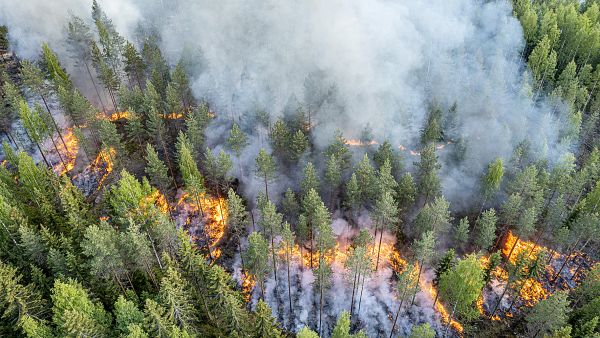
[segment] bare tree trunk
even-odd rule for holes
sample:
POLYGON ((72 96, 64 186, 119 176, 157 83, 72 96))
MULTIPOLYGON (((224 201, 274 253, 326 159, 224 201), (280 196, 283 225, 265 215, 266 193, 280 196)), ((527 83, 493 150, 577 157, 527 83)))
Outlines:
MULTIPOLYGON (((422 272, 423 262, 420 262, 419 264, 419 268, 417 280, 417 285, 418 285, 420 278, 420 276, 422 272)), ((415 293, 414 291, 413 296, 411 302, 411 307, 414 303, 414 301, 416 297, 417 292, 417 288, 415 288, 415 293)))
POLYGON ((354 304, 354 300, 356 287, 357 275, 358 269, 357 269, 354 274, 353 282, 353 286, 351 300, 350 316, 351 318, 353 314, 354 304))
POLYGON ((393 332, 394 332, 397 321, 398 318, 401 311, 404 300, 404 299, 406 292, 406 288, 405 288, 402 295, 402 298, 397 311, 395 315, 392 327, 390 333, 390 338, 394 337, 393 336, 393 332))
POLYGON ((383 230, 384 229, 381 229, 380 233, 380 238, 378 248, 378 250, 376 262, 376 267, 375 271, 379 270, 378 269, 378 265, 380 257, 380 251, 382 242, 383 230))
POLYGON ((62 135, 62 134, 52 114, 46 101, 44 96, 42 95, 40 95, 49 115, 58 134, 65 149, 67 149, 67 147, 62 135))
POLYGON ((99 100, 104 112, 106 113, 106 108, 101 98, 101 96, 92 75, 88 64, 87 61, 84 63, 89 76, 95 90, 97 94, 99 100))
POLYGON ((289 248, 290 247, 286 248, 286 257, 287 269, 288 289, 288 293, 290 312, 290 322, 293 315, 292 298, 291 291, 291 287, 290 268, 290 252, 289 248))

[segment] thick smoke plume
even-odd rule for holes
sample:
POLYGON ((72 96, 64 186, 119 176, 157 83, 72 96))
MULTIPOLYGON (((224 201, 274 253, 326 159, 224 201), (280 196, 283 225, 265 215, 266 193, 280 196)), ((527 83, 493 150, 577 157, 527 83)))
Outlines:
MULTIPOLYGON (((171 62, 176 63, 183 54, 191 55, 194 65, 192 82, 195 96, 207 100, 226 120, 263 109, 275 117, 300 105, 314 114, 316 144, 323 146, 330 140, 333 130, 340 128, 348 138, 357 138, 367 123, 372 128, 375 140, 380 142, 388 138, 396 145, 414 149, 431 104, 436 104, 446 111, 456 102, 457 111, 453 138, 461 137, 466 143, 465 161, 458 166, 448 164, 443 167, 444 193, 458 207, 467 203, 481 170, 496 156, 508 158, 516 145, 527 138, 531 144, 533 152, 554 162, 568 147, 562 140, 563 106, 538 98, 533 102, 530 81, 521 58, 524 41, 519 23, 511 14, 509 1, 444 0, 399 2, 382 0, 358 1, 249 1, 245 0, 209 1, 104 0, 99 2, 125 36, 135 41, 139 31, 160 33, 162 46, 171 62)), ((37 55, 41 41, 49 41, 60 51, 68 9, 78 16, 89 17, 89 3, 71 0, 58 2, 1 0, 0 20, 8 24, 18 53, 27 57, 37 55)), ((414 159, 407 153, 409 165, 414 159)))

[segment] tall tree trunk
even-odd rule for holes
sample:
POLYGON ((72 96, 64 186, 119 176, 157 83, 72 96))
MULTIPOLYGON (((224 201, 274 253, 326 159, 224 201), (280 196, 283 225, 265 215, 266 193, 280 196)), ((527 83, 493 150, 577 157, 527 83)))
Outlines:
POLYGON ((51 112, 44 96, 42 95, 40 95, 49 115, 58 134, 65 149, 67 149, 67 147, 60 130, 51 112))
POLYGON ((354 301, 356 286, 356 282, 357 278, 358 268, 354 273, 353 284, 351 300, 350 315, 350 317, 352 317, 354 308, 354 301))
POLYGON ((363 289, 364 291, 365 277, 367 277, 363 274, 362 273, 362 268, 361 271, 359 274, 359 278, 360 280, 360 275, 362 275, 362 280, 361 289, 359 297, 359 301, 358 312, 360 314, 361 305, 362 301, 363 289))
POLYGON ((277 275, 276 260, 274 242, 274 237, 272 229, 271 230, 271 248, 273 264, 273 268, 275 280, 276 283, 277 281, 277 275))
POLYGON ((507 258, 507 261, 510 261, 510 259, 514 250, 520 239, 517 235, 517 237, 516 240, 511 249, 507 258))
POLYGON ((323 281, 321 280, 319 284, 320 284, 319 288, 320 290, 320 295, 319 314, 319 336, 321 336, 322 332, 322 320, 323 302, 323 284, 322 286, 323 281))
MULTIPOLYGON (((419 265, 419 267, 417 281, 417 286, 420 280, 420 276, 422 272, 423 262, 420 262, 419 265)), ((413 296, 411 302, 411 307, 414 303, 414 302, 417 292, 418 288, 419 287, 415 287, 415 293, 414 291, 413 296)))
POLYGON ((501 295, 492 312, 490 316, 491 319, 495 314, 500 305, 502 300, 510 285, 510 280, 507 280, 507 283, 501 295))
POLYGON ((380 251, 382 242, 383 230, 384 229, 381 229, 380 233, 380 238, 378 248, 376 263, 376 267, 375 271, 379 270, 378 269, 378 265, 380 257, 380 251))
POLYGON ((40 146, 37 142, 34 142, 36 145, 45 163, 47 167, 51 168, 51 166, 44 154, 40 146))
POLYGON ((289 247, 287 248, 286 249, 286 261, 287 269, 288 289, 288 293, 290 312, 290 323, 292 318, 294 313, 293 314, 292 300, 291 287, 290 268, 290 251, 289 247))
POLYGON ((163 266, 157 251, 155 246, 154 241, 150 234, 146 231, 146 234, 149 239, 150 242, 155 256, 160 269, 163 270, 163 266))
POLYGON ((310 241, 310 268, 313 269, 313 242, 312 225, 310 231, 309 229, 310 241))
POLYGON ((63 158, 56 144, 56 143, 53 138, 51 134, 49 137, 53 145, 53 146, 57 153, 60 161, 65 169, 66 169, 66 163, 65 163, 63 158))
POLYGON ((269 199, 268 186, 268 182, 266 174, 265 174, 264 178, 265 188, 265 193, 267 201, 267 202, 271 200, 269 199))
POLYGON ((394 332, 397 321, 398 318, 401 311, 404 300, 404 298, 406 294, 406 289, 408 288, 404 288, 403 295, 402 293, 402 298, 397 311, 395 315, 392 327, 390 333, 390 338, 394 337, 393 336, 393 332, 394 332))
POLYGON ((89 66, 87 61, 85 62, 84 62, 86 69, 92 83, 97 95, 101 105, 104 113, 106 113, 106 108, 100 94, 96 84, 91 73, 89 66))
POLYGON ((166 162, 170 172, 172 180, 176 191, 178 188, 178 186, 176 181, 174 172, 168 152, 166 145, 162 136, 158 135, 161 146, 162 147, 166 162))

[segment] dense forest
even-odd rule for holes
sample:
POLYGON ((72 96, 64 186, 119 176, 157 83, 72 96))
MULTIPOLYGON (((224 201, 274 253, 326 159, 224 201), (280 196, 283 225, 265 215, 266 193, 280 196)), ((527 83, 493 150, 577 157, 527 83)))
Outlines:
MULTIPOLYGON (((201 51, 183 48, 174 60, 168 39, 154 25, 139 26, 134 34, 121 32, 97 0, 83 17, 70 13, 59 44, 42 43, 31 57, 21 58, 18 52, 27 30, 0 22, 0 111, 0 314, 0 337, 66 337, 358 337, 600 337, 600 62, 600 1, 538 0, 489 1, 507 9, 522 42, 511 61, 520 80, 507 95, 527 103, 531 112, 513 111, 502 124, 478 131, 464 112, 474 107, 471 101, 436 96, 436 64, 422 68, 428 84, 425 114, 407 144, 378 132, 375 114, 357 131, 355 125, 333 118, 347 110, 341 100, 346 84, 330 82, 326 71, 309 73, 299 86, 303 94, 284 98, 281 111, 269 111, 256 103, 242 104, 245 87, 259 81, 251 66, 244 68, 227 107, 210 100, 221 93, 202 93, 206 70, 201 51), (508 157, 483 146, 486 136, 510 132, 525 114, 540 120, 508 149, 508 157), (551 135, 556 141, 538 142, 537 134, 551 135)), ((494 68, 487 54, 474 52, 481 68, 494 68)), ((475 7, 483 22, 489 18, 482 3, 464 0, 475 7)), ((478 21, 492 40, 504 37, 478 21)), ((259 39, 256 32, 248 32, 248 39, 259 39)))

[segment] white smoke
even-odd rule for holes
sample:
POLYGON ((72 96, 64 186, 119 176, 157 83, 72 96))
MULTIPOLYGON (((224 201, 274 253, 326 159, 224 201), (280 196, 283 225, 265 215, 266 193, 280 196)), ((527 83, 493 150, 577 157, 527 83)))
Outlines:
MULTIPOLYGON (((550 104, 544 99, 532 101, 528 75, 522 61, 523 38, 520 24, 511 14, 510 1, 444 0, 399 2, 386 0, 352 1, 298 1, 294 2, 239 0, 214 1, 180 0, 168 2, 153 0, 102 0, 100 4, 125 36, 137 42, 136 31, 159 31, 164 51, 171 63, 176 63, 184 51, 192 51, 197 67, 193 72, 192 87, 196 96, 209 102, 224 120, 263 110, 275 117, 280 115, 288 103, 298 102, 311 109, 316 127, 312 135, 319 148, 331 140, 332 131, 339 128, 349 137, 356 138, 368 122, 377 141, 390 138, 395 146, 403 145, 414 149, 428 109, 434 101, 445 111, 456 102, 458 133, 466 142, 465 160, 455 167, 447 160, 442 170, 445 196, 457 207, 468 204, 482 169, 496 157, 508 158, 516 145, 526 139, 531 143, 533 153, 553 161, 569 147, 561 142, 561 132, 565 125, 564 107, 550 104)), ((0 21, 9 25, 11 38, 17 51, 24 57, 35 57, 43 40, 60 46, 69 12, 89 19, 90 1, 63 0, 59 2, 1 0, 0 21)), ((222 137, 226 128, 214 128, 219 134, 208 137, 222 137)), ((441 152, 444 160, 452 151, 451 146, 441 152)), ((246 170, 251 170, 253 161, 248 158, 246 170)))

